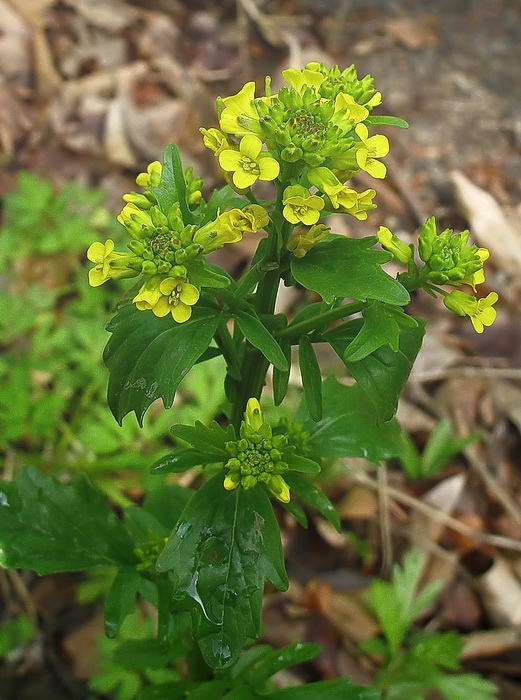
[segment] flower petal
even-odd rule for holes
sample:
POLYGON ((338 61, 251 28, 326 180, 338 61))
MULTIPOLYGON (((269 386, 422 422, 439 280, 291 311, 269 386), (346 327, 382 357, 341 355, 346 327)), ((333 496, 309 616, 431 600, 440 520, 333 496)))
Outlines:
POLYGON ((153 305, 152 310, 155 315, 159 317, 164 317, 170 312, 173 307, 169 304, 169 296, 163 296, 153 305))
POLYGON ((233 171, 240 167, 241 154, 237 151, 231 149, 225 148, 219 155, 219 163, 221 167, 225 170, 229 171, 233 171))
POLYGON ((89 284, 90 286, 95 287, 102 285, 108 279, 103 273, 101 266, 97 266, 89 270, 88 274, 89 284))
POLYGON ((280 166, 278 162, 273 158, 267 154, 263 158, 263 154, 260 154, 257 162, 260 172, 259 179, 268 181, 273 180, 279 175, 280 170, 280 166))
POLYGON ((240 189, 246 189, 250 187, 255 183, 259 176, 257 174, 250 171, 246 171, 241 168, 237 170, 233 173, 232 179, 235 186, 240 189))
POLYGON ((367 172, 373 177, 379 179, 385 178, 387 171, 386 165, 377 160, 372 159, 368 159, 363 169, 367 172))
POLYGON ((90 245, 87 251, 87 257, 91 262, 100 263, 104 260, 106 248, 104 243, 99 242, 95 242, 90 245))
POLYGON ((260 153, 262 147, 262 143, 260 139, 256 136, 252 134, 248 134, 242 138, 239 147, 241 153, 249 158, 255 162, 260 153))
POLYGON ((179 297, 182 303, 190 306, 196 304, 199 299, 200 295, 199 291, 194 285, 187 283, 182 283, 181 287, 181 291, 179 297))
POLYGON ((180 301, 177 305, 172 307, 171 309, 174 320, 179 323, 183 323, 189 319, 192 313, 192 308, 180 301))

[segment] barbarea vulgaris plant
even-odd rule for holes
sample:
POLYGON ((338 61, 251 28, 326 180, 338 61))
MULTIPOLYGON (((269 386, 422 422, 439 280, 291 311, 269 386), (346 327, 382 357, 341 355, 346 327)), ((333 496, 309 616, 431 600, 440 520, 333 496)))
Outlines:
MULTIPOLYGON (((309 657, 309 645, 273 658, 265 675, 259 670, 271 651, 256 646, 235 666, 245 645, 253 642, 260 633, 264 581, 284 590, 288 584, 274 502, 306 526, 306 509, 313 508, 340 530, 340 522, 334 507, 313 480, 325 459, 363 457, 375 463, 401 454, 401 430, 394 417, 398 400, 422 342, 424 322, 405 313, 412 291, 420 289, 442 298, 447 308, 469 319, 478 333, 495 321, 495 292, 483 298, 466 292, 482 284, 488 250, 469 244, 469 232, 438 231, 434 217, 423 225, 417 247, 408 245, 385 226, 359 239, 333 233, 326 222, 333 212, 365 221, 374 207, 378 181, 386 176, 387 137, 377 133, 380 125, 408 127, 401 118, 372 115, 382 99, 370 76, 359 79, 353 66, 343 70, 311 62, 304 68, 283 71, 287 85, 273 95, 269 77, 262 95, 250 81, 237 94, 217 100, 217 124, 200 129, 205 146, 212 151, 228 185, 206 197, 203 181, 182 165, 176 144, 167 146, 162 163, 155 161, 135 180, 142 191, 129 193, 118 219, 128 233, 127 251, 116 251, 112 240, 91 244, 89 283, 95 287, 111 279, 136 278, 129 300, 121 306, 108 327, 112 334, 104 354, 109 371, 108 404, 119 423, 131 411, 141 421, 149 406, 159 398, 170 408, 178 385, 194 365, 222 355, 226 364, 225 386, 227 402, 217 424, 174 425, 171 430, 180 447, 152 466, 152 474, 162 475, 199 467, 204 475, 168 537, 150 514, 137 519, 148 534, 118 567, 107 611, 112 632, 133 609, 138 590, 158 607, 158 641, 171 645, 180 633, 179 620, 191 620, 191 635, 203 659, 208 686, 208 697, 222 698, 249 670, 264 682, 276 670, 309 657), (237 281, 210 261, 208 254, 242 240, 255 235, 259 243, 248 270, 237 281), (268 391, 277 406, 286 399, 292 351, 295 347, 303 385, 303 403, 295 417, 272 424, 265 406, 268 391), (300 309, 292 319, 274 311, 280 284, 299 285, 316 295, 316 301, 300 309), (331 377, 323 380, 314 345, 329 343, 354 379, 348 387, 331 377), (374 178, 374 187, 359 192, 351 179, 362 170, 374 178), (393 258, 405 267, 395 280, 381 266, 393 258), (269 367, 273 367, 269 389, 264 392, 269 367)), ((337 688, 345 699, 363 696, 343 678, 337 688)), ((330 698, 331 684, 316 683, 316 698, 330 698)), ((364 698, 379 697, 364 689, 364 698)))

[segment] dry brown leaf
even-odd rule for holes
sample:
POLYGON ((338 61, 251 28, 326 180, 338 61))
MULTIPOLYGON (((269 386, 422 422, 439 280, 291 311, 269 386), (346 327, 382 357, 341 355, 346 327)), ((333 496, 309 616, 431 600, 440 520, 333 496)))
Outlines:
POLYGON ((67 636, 63 641, 63 646, 72 661, 72 665, 75 678, 79 680, 88 680, 97 672, 99 655, 98 640, 103 636, 104 628, 103 615, 100 614, 67 636))
POLYGON ((521 649, 521 629, 501 628, 500 629, 476 631, 464 636, 465 645, 460 656, 461 660, 466 660, 499 655, 515 649, 521 649))
POLYGON ((22 82, 27 83, 31 67, 31 59, 30 50, 31 36, 27 25, 19 14, 10 6, 6 0, 0 0, 0 71, 6 78, 19 78, 22 82))
POLYGON ((498 626, 512 626, 521 624, 521 582, 515 577, 509 564, 502 558, 496 557, 491 567, 483 574, 475 578, 475 584, 481 595, 482 602, 492 622, 498 626))
POLYGON ((433 17, 421 17, 417 18, 411 17, 403 17, 386 21, 383 26, 384 30, 390 37, 410 50, 419 50, 425 46, 438 43, 439 37, 433 27, 433 17))
POLYGON ((504 210, 490 194, 473 183, 461 172, 453 171, 450 176, 455 190, 456 198, 461 209, 468 221, 471 232, 478 244, 490 249, 491 261, 499 268, 506 271, 521 284, 521 220, 512 221, 506 214, 504 210))
POLYGON ((338 505, 338 510, 339 514, 342 519, 370 519, 375 518, 378 511, 378 497, 372 490, 360 485, 353 485, 338 505))
POLYGON ((106 32, 119 33, 129 26, 139 18, 139 12, 128 3, 115 0, 66 0, 66 4, 75 9, 91 26, 99 28, 106 32))
POLYGON ((126 167, 134 167, 136 164, 136 158, 127 136, 125 120, 123 112, 122 99, 117 98, 112 100, 109 106, 106 117, 105 128, 104 147, 107 159, 111 162, 126 167))
MULTIPOLYGON (((466 476, 463 474, 458 474, 442 481, 423 496, 422 500, 443 514, 450 515, 458 502, 464 489, 466 482, 466 476)), ((444 522, 429 518, 419 511, 415 511, 411 517, 411 524, 412 538, 420 548, 426 538, 432 541, 438 542, 446 526, 444 522)))

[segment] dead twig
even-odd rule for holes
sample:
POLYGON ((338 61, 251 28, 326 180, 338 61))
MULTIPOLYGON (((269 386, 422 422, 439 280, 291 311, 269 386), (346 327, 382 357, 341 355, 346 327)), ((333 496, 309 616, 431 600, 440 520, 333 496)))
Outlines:
MULTIPOLYGON (((487 544, 498 548, 521 552, 521 542, 504 536, 477 532, 471 527, 449 515, 442 512, 437 509, 402 491, 393 487, 387 486, 386 489, 390 498, 410 507, 439 522, 459 533, 464 535, 479 544, 487 544)), ((378 481, 366 475, 358 474, 350 478, 372 489, 378 491, 382 488, 378 481)))

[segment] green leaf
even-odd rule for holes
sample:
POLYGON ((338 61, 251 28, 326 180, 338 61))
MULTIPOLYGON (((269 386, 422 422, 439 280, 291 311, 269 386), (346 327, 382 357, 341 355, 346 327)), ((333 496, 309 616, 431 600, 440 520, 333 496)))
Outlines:
POLYGON ((151 472, 156 474, 161 473, 180 473, 196 466, 204 466, 211 463, 224 460, 222 455, 206 454, 193 449, 182 450, 166 455, 155 462, 150 469, 151 472))
POLYGON ((393 568, 391 582, 374 579, 366 599, 368 604, 375 614, 388 641, 391 654, 395 655, 403 644, 407 632, 417 615, 432 603, 440 588, 440 582, 431 583, 419 592, 417 590, 422 570, 422 562, 419 552, 412 549, 404 558, 402 567, 396 564, 393 568))
POLYGON ((208 201, 204 210, 204 217, 202 224, 215 220, 220 213, 230 208, 241 208, 249 204, 249 201, 239 197, 236 193, 230 186, 226 185, 220 189, 214 191, 208 201))
POLYGON ((268 497, 264 489, 258 486, 248 491, 240 488, 233 491, 226 491, 223 486, 223 473, 217 475, 196 492, 181 517, 157 562, 159 571, 171 571, 174 584, 174 603, 178 608, 191 610, 194 627, 194 637, 198 639, 204 659, 212 668, 223 668, 234 663, 247 640, 256 638, 260 631, 260 618, 265 578, 283 590, 288 584, 284 564, 279 528, 268 497))
POLYGON ((292 490, 306 503, 319 512, 326 519, 340 532, 341 528, 340 520, 336 509, 322 491, 304 478, 292 472, 284 472, 284 479, 292 490))
POLYGON ((197 420, 194 426, 184 425, 173 425, 170 432, 176 437, 192 445, 199 451, 207 452, 217 457, 228 459, 229 455, 225 449, 226 442, 235 440, 236 436, 233 426, 229 425, 225 428, 221 426, 214 420, 209 427, 197 420))
POLYGON ((483 678, 474 672, 469 674, 441 675, 433 682, 434 687, 442 693, 447 700, 479 700, 494 700, 497 696, 499 692, 499 688, 493 683, 483 678))
POLYGON ((294 453, 286 452, 284 458, 292 470, 304 473, 313 474, 318 474, 321 470, 320 464, 316 461, 294 453))
POLYGON ((362 322, 359 318, 346 323, 324 336, 343 360, 360 387, 374 406, 379 423, 384 423, 394 417, 399 399, 421 346, 424 332, 425 322, 420 320, 416 328, 404 326, 400 327, 399 347, 398 352, 394 352, 389 346, 382 346, 359 361, 351 361, 346 355, 349 346, 360 330, 362 322))
POLYGON ((321 648, 318 644, 312 643, 303 643, 297 642, 284 647, 281 649, 274 649, 267 655, 263 656, 247 674, 248 683, 255 687, 259 686, 278 672, 291 666, 301 664, 311 660, 317 656, 320 652, 321 648))
POLYGON ((384 115, 378 116, 370 116, 364 120, 364 123, 369 126, 372 125, 386 125, 395 126, 406 129, 409 128, 409 123, 406 121, 400 118, 392 116, 386 116, 384 115))
POLYGON ((414 657, 420 657, 424 660, 430 660, 434 666, 439 666, 455 671, 460 668, 459 658, 462 650, 465 645, 464 639, 461 635, 454 631, 443 633, 427 633, 422 631, 414 635, 409 635, 408 644, 414 657))
POLYGON ((125 414, 134 411, 141 426, 145 411, 158 398, 162 397, 164 405, 168 408, 172 405, 176 389, 180 382, 208 347, 217 328, 221 313, 213 309, 195 307, 191 318, 186 323, 178 324, 170 316, 159 318, 149 311, 140 311, 131 303, 121 308, 107 328, 113 333, 104 351, 104 360, 110 372, 108 391, 108 402, 113 414, 120 424, 125 414))
POLYGON ((160 183, 157 187, 150 188, 153 193, 162 212, 167 215, 171 207, 175 202, 179 202, 182 218, 185 225, 194 223, 193 219, 193 215, 188 206, 186 195, 186 185, 178 146, 174 143, 171 143, 166 146, 163 156, 163 165, 160 183))
POLYGON ((286 370, 281 370, 276 367, 273 368, 273 398, 275 406, 280 405, 284 399, 286 395, 290 374, 291 356, 291 343, 287 341, 280 342, 280 346, 286 358, 288 366, 286 370))
POLYGON ((412 327, 418 327, 416 320, 404 313, 402 309, 378 302, 374 302, 362 311, 364 322, 360 331, 344 352, 344 359, 353 362, 363 359, 384 345, 389 345, 394 352, 398 352, 399 348, 400 330, 401 325, 406 325, 412 327))
POLYGON ((327 302, 331 303, 336 298, 350 298, 363 301, 373 299, 396 305, 406 305, 410 298, 406 288, 382 270, 381 265, 392 258, 391 254, 384 251, 373 250, 372 246, 377 243, 377 237, 368 237, 361 239, 354 239, 341 236, 329 236, 326 240, 313 248, 302 258, 291 257, 291 270, 296 280, 306 288, 316 292, 327 302))
POLYGON ((322 381, 320 369, 316 355, 311 342, 308 336, 302 335, 299 341, 299 363, 305 398, 309 414, 314 421, 319 421, 322 417, 322 381))
POLYGON ((229 287, 233 280, 224 271, 202 259, 198 259, 188 264, 188 268, 189 282, 199 287, 218 288, 224 288, 229 287))
POLYGON ((284 371, 289 369, 289 363, 284 352, 278 343, 253 310, 236 309, 233 313, 239 328, 243 334, 252 345, 261 351, 268 361, 274 365, 277 369, 284 371))
POLYGON ((377 424, 377 415, 373 406, 358 385, 346 386, 338 382, 333 376, 324 381, 322 386, 325 414, 320 422, 315 423, 305 417, 305 412, 300 409, 298 417, 304 420, 304 427, 310 434, 309 447, 313 453, 322 457, 363 457, 375 463, 398 456, 402 450, 400 426, 394 419, 381 425, 377 424))
POLYGON ((442 471, 452 457, 459 453, 468 445, 480 438, 480 432, 475 432, 468 436, 463 438, 458 438, 453 435, 450 421, 446 420, 442 420, 431 434, 421 457, 421 466, 422 476, 427 477, 435 476, 442 471))
POLYGON ((337 679, 310 683, 300 686, 290 687, 279 690, 269 696, 273 700, 381 700, 381 696, 376 688, 353 686, 348 678, 337 679))
POLYGON ((121 625, 127 616, 135 611, 135 600, 139 585, 139 576, 134 568, 123 568, 118 571, 107 596, 105 603, 104 617, 105 623, 105 633, 107 637, 114 638, 120 629, 121 625))
POLYGON ((34 570, 40 575, 57 572, 84 570, 99 565, 133 566, 137 561, 133 551, 134 543, 124 526, 107 506, 103 494, 92 487, 85 476, 80 475, 69 484, 60 483, 54 477, 43 474, 34 467, 17 471, 13 482, 0 482, 0 564, 8 568, 26 568, 34 570))

